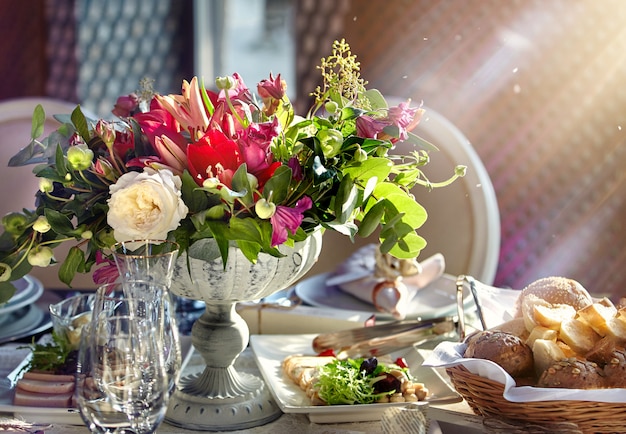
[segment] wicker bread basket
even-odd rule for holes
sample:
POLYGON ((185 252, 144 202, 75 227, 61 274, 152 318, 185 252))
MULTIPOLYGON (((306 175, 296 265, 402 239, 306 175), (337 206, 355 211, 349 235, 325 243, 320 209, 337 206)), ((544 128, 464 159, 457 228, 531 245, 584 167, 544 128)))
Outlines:
POLYGON ((498 382, 473 374, 461 365, 445 368, 454 386, 460 395, 464 398, 475 413, 486 418, 498 418, 521 423, 544 424, 548 425, 561 422, 575 423, 583 433, 626 433, 626 403, 611 403, 587 401, 552 401, 514 402, 508 401, 503 397, 504 385, 498 382))

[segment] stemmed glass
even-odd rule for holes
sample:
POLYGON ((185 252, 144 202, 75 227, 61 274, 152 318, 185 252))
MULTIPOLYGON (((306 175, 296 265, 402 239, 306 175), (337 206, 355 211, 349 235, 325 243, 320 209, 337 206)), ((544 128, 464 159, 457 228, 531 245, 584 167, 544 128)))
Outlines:
MULTIPOLYGON (((113 257, 122 279, 138 279, 154 281, 163 284, 170 288, 174 266, 179 250, 179 245, 173 241, 153 239, 135 240, 116 243, 113 247, 113 257)), ((177 316, 177 326, 182 333, 189 334, 191 326, 203 311, 205 306, 202 302, 170 294, 171 299, 177 316)))
POLYGON ((96 292, 94 302, 94 316, 127 315, 133 315, 155 323, 155 333, 161 345, 165 361, 165 365, 170 391, 174 389, 180 373, 182 361, 180 341, 166 285, 140 280, 126 280, 126 281, 107 284, 100 286, 96 292))
MULTIPOLYGON (((154 433, 164 418, 169 397, 169 388, 163 353, 154 324, 146 318, 141 318, 131 315, 114 315, 100 315, 91 325, 90 336, 87 347, 84 351, 90 354, 92 363, 91 376, 85 378, 85 383, 89 383, 94 389, 100 392, 101 396, 118 416, 124 415, 123 424, 128 426, 117 432, 140 434, 154 433)), ((85 411, 85 402, 79 401, 81 412, 85 411)))
POLYGON ((180 350, 172 336, 176 331, 168 320, 169 304, 166 300, 166 290, 164 286, 142 281, 130 281, 121 283, 103 285, 96 292, 92 320, 83 331, 78 357, 76 389, 77 404, 84 421, 93 433, 139 434, 153 432, 163 419, 167 406, 169 394, 173 388, 180 365, 180 350), (144 297, 132 297, 140 294, 144 297))

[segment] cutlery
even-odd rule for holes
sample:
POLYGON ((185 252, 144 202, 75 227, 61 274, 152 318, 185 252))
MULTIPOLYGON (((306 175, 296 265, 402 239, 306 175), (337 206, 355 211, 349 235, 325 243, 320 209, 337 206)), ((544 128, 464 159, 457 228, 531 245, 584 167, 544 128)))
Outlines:
POLYGON ((416 345, 420 345, 433 339, 441 337, 456 330, 456 323, 450 319, 449 321, 437 322, 430 325, 386 336, 378 337, 356 343, 346 347, 341 348, 337 354, 338 359, 379 356, 391 353, 401 349, 416 345))
POLYGON ((322 334, 315 337, 313 341, 313 350, 319 353, 326 350, 345 351, 352 353, 361 349, 365 351, 376 350, 380 352, 380 346, 388 347, 400 345, 406 347, 456 329, 459 323, 452 317, 443 317, 425 320, 415 320, 399 321, 366 327, 362 327, 322 334))

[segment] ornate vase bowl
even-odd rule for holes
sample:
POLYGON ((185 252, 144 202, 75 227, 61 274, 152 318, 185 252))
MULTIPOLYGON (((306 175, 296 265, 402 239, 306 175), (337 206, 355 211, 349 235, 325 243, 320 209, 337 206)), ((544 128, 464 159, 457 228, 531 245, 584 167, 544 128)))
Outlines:
POLYGON ((259 255, 258 261, 253 264, 234 246, 230 248, 227 264, 225 268, 213 240, 206 240, 207 244, 194 248, 214 250, 216 259, 211 261, 195 259, 193 248, 188 255, 178 257, 172 280, 171 291, 176 295, 206 302, 206 311, 192 326, 191 336, 193 348, 201 354, 206 364, 203 373, 181 377, 178 387, 171 398, 166 420, 171 424, 191 429, 215 431, 244 429, 268 423, 282 414, 261 377, 235 370, 234 363, 239 354, 247 347, 249 340, 248 326, 235 309, 236 302, 256 300, 270 295, 289 286, 306 273, 318 259, 322 243, 322 230, 317 230, 304 241, 295 244, 293 248, 283 246, 279 248, 286 257, 278 258, 265 254, 259 255))

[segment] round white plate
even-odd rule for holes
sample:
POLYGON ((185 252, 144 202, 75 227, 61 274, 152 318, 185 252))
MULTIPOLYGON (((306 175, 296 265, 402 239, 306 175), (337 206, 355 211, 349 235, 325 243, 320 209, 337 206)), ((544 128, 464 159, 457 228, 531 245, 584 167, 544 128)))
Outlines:
POLYGON ((0 343, 18 338, 22 335, 28 336, 31 331, 39 327, 46 318, 48 312, 44 312, 41 308, 34 304, 15 311, 8 314, 13 319, 2 326, 0 330, 0 343))
MULTIPOLYGON (((390 314, 378 311, 373 305, 359 299, 343 291, 337 286, 327 286, 326 281, 331 273, 323 273, 301 281, 295 285, 294 290, 297 296, 304 302, 313 306, 365 312, 375 314, 381 318, 393 318, 390 314)), ((426 319, 456 314, 457 310, 456 297, 456 276, 445 274, 429 285, 419 290, 410 302, 407 319, 421 318, 426 319)), ((470 291, 465 287, 464 292, 464 304, 466 311, 474 304, 470 291)))
POLYGON ((43 292, 44 288, 40 281, 32 276, 27 275, 13 283, 16 288, 16 291, 12 298, 8 301, 0 306, 0 322, 2 322, 2 317, 7 314, 29 304, 30 304, 39 299, 43 292))

